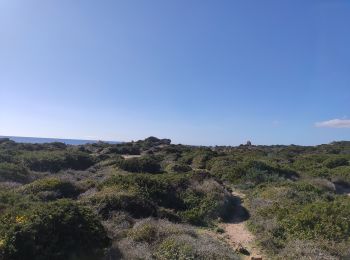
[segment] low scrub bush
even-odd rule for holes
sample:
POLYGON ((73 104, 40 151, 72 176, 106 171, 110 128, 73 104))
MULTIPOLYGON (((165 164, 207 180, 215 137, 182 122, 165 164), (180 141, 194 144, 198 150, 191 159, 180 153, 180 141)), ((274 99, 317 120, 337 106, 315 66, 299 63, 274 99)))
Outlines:
POLYGON ((24 182, 28 182, 30 178, 28 170, 24 167, 17 164, 4 162, 0 164, 0 182, 6 181, 10 181, 23 183, 24 182))
MULTIPOLYGON (((345 251, 339 252, 339 245, 346 244, 350 235, 350 220, 348 217, 350 213, 350 202, 347 197, 334 195, 333 190, 326 189, 313 182, 309 182, 281 183, 276 186, 271 184, 258 186, 249 198, 249 208, 251 216, 249 223, 252 230, 254 230, 260 242, 267 251, 274 255, 284 255, 291 250, 292 246, 291 241, 324 241, 318 245, 320 250, 301 248, 295 247, 295 255, 301 254, 305 251, 305 255, 312 255, 316 256, 319 252, 326 252, 326 255, 333 255, 344 256, 345 251)), ((286 259, 295 259, 291 257, 286 259)), ((334 259, 332 258, 323 258, 326 259, 334 259)))
POLYGON ((232 197, 230 193, 224 189, 222 185, 213 180, 207 179, 200 174, 195 173, 190 175, 181 174, 175 175, 149 175, 139 174, 117 175, 112 177, 104 182, 101 187, 115 187, 112 189, 128 191, 135 194, 134 196, 151 202, 157 206, 157 211, 159 216, 163 216, 169 219, 176 220, 180 217, 184 221, 198 225, 209 225, 211 221, 219 218, 227 218, 232 209, 232 197))
POLYGON ((350 166, 340 166, 331 170, 330 179, 334 182, 339 182, 344 183, 350 185, 350 166))
POLYGON ((157 205, 168 208, 173 208, 178 209, 183 208, 183 203, 178 197, 177 190, 179 189, 186 188, 188 184, 188 175, 156 175, 134 174, 129 174, 125 175, 116 175, 106 180, 101 186, 112 186, 116 187, 121 190, 126 190, 130 191, 135 192, 140 196, 152 201, 157 205))
POLYGON ((175 260, 179 259, 183 260, 188 259, 195 259, 199 257, 196 254, 195 248, 193 246, 193 242, 191 238, 187 236, 182 236, 178 237, 170 237, 164 240, 158 247, 155 253, 156 260, 157 259, 162 260, 175 260))
POLYGON ((83 190, 72 182, 53 177, 48 177, 50 178, 45 178, 37 180, 31 183, 24 186, 20 189, 23 193, 28 194, 34 194, 46 200, 49 200, 61 198, 76 198, 83 190))
POLYGON ((229 181, 234 184, 245 184, 253 187, 261 183, 277 182, 282 181, 288 179, 297 179, 298 177, 297 173, 289 169, 284 168, 277 166, 272 166, 262 161, 250 161, 237 163, 232 157, 226 157, 220 158, 220 157, 213 159, 210 163, 210 170, 214 175, 219 177, 224 180, 229 181))
POLYGON ((117 166, 122 169, 126 171, 138 173, 146 172, 147 173, 159 173, 161 169, 161 167, 159 161, 155 158, 151 156, 142 156, 144 157, 137 158, 123 159, 117 160, 117 166))
POLYGON ((209 160, 215 156, 216 152, 213 151, 209 148, 200 148, 190 151, 186 151, 183 153, 181 158, 179 158, 179 162, 183 164, 190 165, 191 165, 193 169, 205 169, 209 160))
POLYGON ((211 224, 211 221, 220 218, 226 219, 232 214, 233 210, 233 202, 231 194, 227 191, 220 185, 216 182, 212 180, 205 180, 200 182, 194 182, 189 186, 187 190, 180 194, 180 196, 184 202, 186 209, 180 213, 183 218, 190 223, 197 225, 206 225, 211 224))
POLYGON ((154 204, 149 200, 133 192, 120 191, 112 187, 108 188, 105 188, 89 197, 85 198, 85 201, 93 206, 101 216, 105 219, 109 218, 114 212, 123 211, 128 212, 132 216, 136 218, 152 216, 156 215, 157 210, 154 204))
POLYGON ((332 168, 331 169, 341 166, 347 166, 349 165, 349 161, 350 159, 345 157, 340 157, 332 158, 332 157, 324 161, 324 165, 328 168, 332 168))
POLYGON ((230 248, 211 238, 207 236, 203 236, 195 237, 187 235, 177 235, 179 236, 172 235, 163 240, 157 247, 154 255, 156 259, 163 260, 167 260, 171 259, 175 260, 180 259, 184 260, 187 259, 195 259, 230 260, 240 259, 230 248))
POLYGON ((340 197, 333 201, 318 201, 306 205, 296 212, 292 212, 286 218, 281 221, 283 226, 291 236, 302 239, 318 239, 322 238, 331 241, 336 241, 338 242, 346 240, 350 237, 350 200, 346 197, 340 197))
POLYGON ((333 255, 332 255, 328 252, 321 247, 323 247, 322 243, 317 242, 319 241, 299 240, 291 240, 287 242, 287 243, 284 247, 279 255, 280 255, 280 259, 286 259, 290 260, 297 259, 305 260, 309 259, 326 260, 336 260, 340 258, 333 255))
POLYGON ((139 255, 139 251, 142 247, 145 251, 145 255, 146 259, 216 259, 238 259, 237 257, 231 248, 208 236, 197 233, 193 228, 187 225, 175 224, 165 220, 158 220, 151 218, 138 221, 129 232, 127 238, 118 243, 118 247, 121 250, 122 256, 132 256, 139 255), (134 244, 133 248, 124 245, 126 244, 134 244))
POLYGON ((189 165, 177 163, 170 163, 165 167, 165 171, 169 173, 181 173, 190 172, 192 169, 189 165))
POLYGON ((24 211, 14 212, 0 216, 0 258, 13 260, 20 259, 71 259, 75 257, 83 259, 87 257, 101 255, 101 250, 108 246, 109 241, 105 231, 100 222, 91 211, 70 201, 63 200, 50 203, 42 204, 24 211))
POLYGON ((22 162, 29 168, 34 171, 45 172, 57 172, 61 170, 69 169, 80 170, 84 170, 88 168, 94 164, 94 160, 89 154, 79 151, 37 151, 33 152, 27 152, 19 156, 18 160, 22 162))

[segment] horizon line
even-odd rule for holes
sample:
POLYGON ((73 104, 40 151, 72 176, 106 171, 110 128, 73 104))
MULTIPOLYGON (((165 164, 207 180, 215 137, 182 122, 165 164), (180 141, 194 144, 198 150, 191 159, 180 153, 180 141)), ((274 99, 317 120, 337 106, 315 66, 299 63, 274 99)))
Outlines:
MULTIPOLYGON (((22 138, 43 139, 61 140, 82 141, 91 141, 96 142, 117 143, 122 143, 133 142, 131 141, 118 141, 114 140, 94 139, 88 139, 74 138, 52 137, 48 137, 26 136, 21 136, 1 135, 0 133, 0 138, 22 138)), ((292 143, 288 144, 255 144, 253 142, 251 146, 293 146, 310 147, 330 144, 338 142, 350 142, 350 140, 334 140, 327 143, 323 143, 312 145, 305 145, 292 143)), ((197 145, 180 143, 176 143, 176 145, 177 145, 200 146, 205 147, 228 146, 226 147, 238 147, 242 145, 246 145, 246 143, 242 143, 237 145, 201 145, 197 145)), ((147 137, 143 139, 140 139, 141 141, 149 137, 147 137)), ((170 138, 166 138, 170 140, 172 139, 170 138)), ((134 141, 133 139, 134 142, 138 141, 140 141, 138 140, 134 141)), ((163 138, 158 138, 161 139, 163 138)))

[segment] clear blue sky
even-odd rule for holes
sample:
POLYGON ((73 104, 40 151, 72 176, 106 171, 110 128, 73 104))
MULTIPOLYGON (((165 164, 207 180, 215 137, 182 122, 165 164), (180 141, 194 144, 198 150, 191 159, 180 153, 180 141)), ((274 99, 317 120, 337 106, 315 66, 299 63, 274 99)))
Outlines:
POLYGON ((236 145, 250 140, 256 144, 316 144, 339 140, 350 140, 350 2, 333 0, 321 1, 291 0, 287 1, 205 0, 106 0, 102 1, 88 0, 0 0, 0 135, 32 136, 114 140, 136 140, 152 135, 171 138, 176 143, 213 145, 228 144, 236 145))

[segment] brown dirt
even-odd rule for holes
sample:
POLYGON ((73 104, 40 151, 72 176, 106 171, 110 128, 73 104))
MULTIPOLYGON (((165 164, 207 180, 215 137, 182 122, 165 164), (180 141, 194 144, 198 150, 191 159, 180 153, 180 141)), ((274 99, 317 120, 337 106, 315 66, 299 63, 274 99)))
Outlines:
POLYGON ((126 159, 138 158, 142 156, 140 155, 122 155, 123 158, 126 159))
POLYGON ((248 215, 245 209, 242 205, 244 202, 245 195, 240 192, 236 191, 231 194, 235 197, 237 201, 237 205, 233 216, 231 220, 227 223, 222 224, 221 227, 225 230, 224 237, 227 242, 236 250, 238 251, 239 248, 243 248, 247 250, 250 254, 249 256, 243 255, 242 258, 245 259, 251 259, 251 257, 255 257, 260 256, 264 259, 268 259, 262 254, 261 250, 255 245, 256 237, 248 230, 247 225, 248 215))

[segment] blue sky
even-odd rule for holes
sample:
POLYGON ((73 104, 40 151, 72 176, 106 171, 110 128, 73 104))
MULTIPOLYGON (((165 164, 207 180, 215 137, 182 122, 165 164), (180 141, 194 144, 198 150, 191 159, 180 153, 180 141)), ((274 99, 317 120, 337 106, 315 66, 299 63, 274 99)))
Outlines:
POLYGON ((256 144, 313 144, 326 143, 336 140, 350 140, 350 1, 319 1, 291 0, 287 1, 205 0, 126 0, 122 1, 64 0, 49 1, 45 0, 0 0, 0 135, 30 136, 114 140, 136 140, 152 135, 171 138, 175 143, 214 145, 236 145, 250 140, 256 144))

